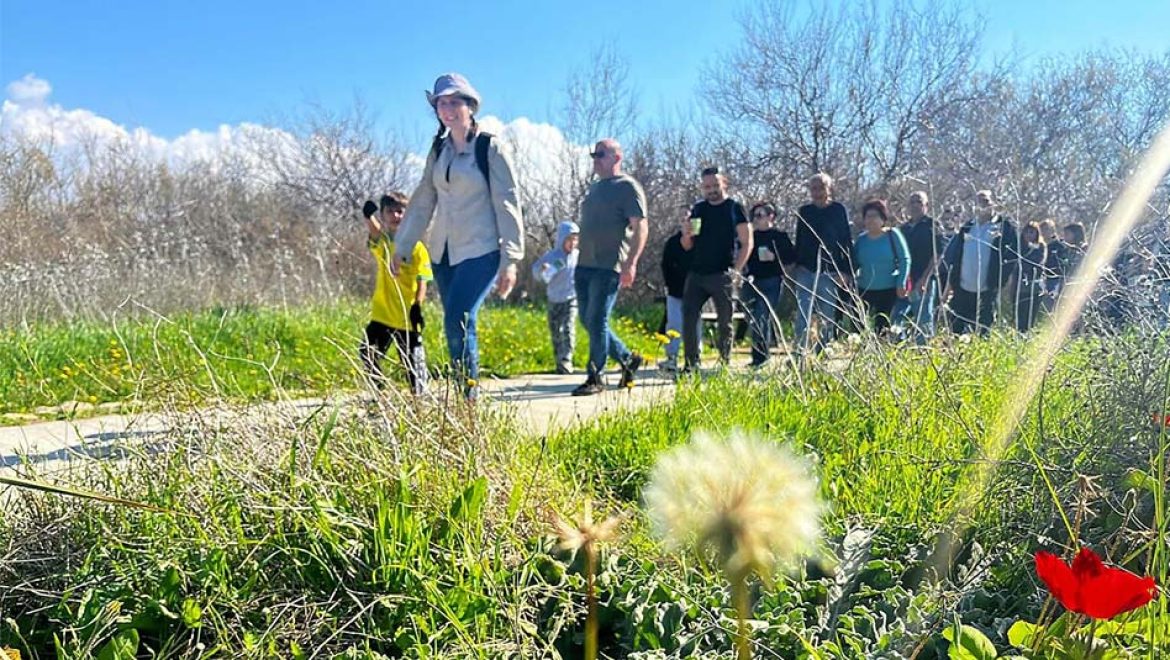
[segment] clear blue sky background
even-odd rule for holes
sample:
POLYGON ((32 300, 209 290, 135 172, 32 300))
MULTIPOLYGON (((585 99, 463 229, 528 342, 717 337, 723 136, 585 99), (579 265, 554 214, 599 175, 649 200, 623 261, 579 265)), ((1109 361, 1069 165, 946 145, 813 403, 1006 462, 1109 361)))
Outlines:
MULTIPOLYGON (((486 97, 484 112, 509 120, 522 116, 555 124, 560 92, 572 67, 583 66, 594 47, 609 44, 630 61, 632 78, 646 110, 682 107, 694 100, 702 64, 734 48, 740 31, 735 21, 744 1, 653 0, 376 2, 237 1, 143 0, 92 1, 0 0, 0 86, 31 73, 53 85, 51 101, 67 108, 84 108, 129 127, 141 126, 170 139, 192 129, 213 130, 221 124, 263 121, 312 100, 333 108, 347 107, 358 90, 378 113, 380 125, 415 136, 432 125, 422 93, 438 73, 455 69, 466 74, 486 97)), ((1170 0, 973 0, 973 6, 988 19, 987 51, 1001 54, 1018 45, 1025 66, 1041 57, 1111 44, 1158 53, 1170 48, 1170 0)))

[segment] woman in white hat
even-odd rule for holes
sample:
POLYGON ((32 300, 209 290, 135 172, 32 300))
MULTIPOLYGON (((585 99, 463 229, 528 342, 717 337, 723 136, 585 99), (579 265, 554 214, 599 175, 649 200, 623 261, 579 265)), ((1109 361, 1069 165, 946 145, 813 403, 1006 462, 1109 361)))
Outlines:
POLYGON ((516 282, 517 265, 524 255, 522 214, 510 160, 499 140, 479 131, 474 115, 480 107, 480 95, 463 76, 453 73, 440 76, 426 95, 439 120, 439 128, 427 158, 421 180, 413 194, 398 233, 391 269, 394 273, 409 257, 414 245, 425 236, 444 310, 444 326, 454 374, 464 378, 466 398, 476 398, 479 361, 477 338, 477 315, 494 282, 501 297, 507 297, 516 282))

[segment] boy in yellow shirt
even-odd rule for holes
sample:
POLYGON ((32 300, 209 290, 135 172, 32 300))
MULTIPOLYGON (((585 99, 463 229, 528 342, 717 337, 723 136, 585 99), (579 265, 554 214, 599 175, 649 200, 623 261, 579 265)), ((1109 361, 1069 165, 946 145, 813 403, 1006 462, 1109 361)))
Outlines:
POLYGON ((370 323, 366 327, 361 356, 369 377, 380 388, 387 381, 379 364, 390 346, 394 345, 405 369, 412 392, 417 395, 424 393, 427 383, 427 372, 421 334, 426 324, 420 306, 426 295, 427 284, 432 278, 431 261, 424 245, 421 241, 414 246, 409 263, 403 265, 397 277, 390 273, 389 263, 394 251, 394 235, 403 219, 408 199, 402 192, 393 192, 380 199, 380 209, 371 201, 366 201, 362 212, 367 224, 369 238, 368 245, 377 263, 377 272, 370 323))

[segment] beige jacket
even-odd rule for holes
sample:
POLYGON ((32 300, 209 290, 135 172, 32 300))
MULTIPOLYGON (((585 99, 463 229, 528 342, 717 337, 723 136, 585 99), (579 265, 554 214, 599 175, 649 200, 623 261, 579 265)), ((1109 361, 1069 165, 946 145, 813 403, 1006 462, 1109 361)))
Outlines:
POLYGON ((465 152, 457 154, 449 136, 443 141, 438 158, 429 152, 421 180, 411 197, 404 219, 396 235, 396 253, 408 258, 415 242, 424 240, 432 261, 439 264, 446 249, 450 266, 500 249, 502 269, 523 259, 524 251, 522 213, 510 158, 498 137, 492 139, 488 153, 488 162, 491 181, 490 190, 475 161, 474 140, 468 143, 465 152))

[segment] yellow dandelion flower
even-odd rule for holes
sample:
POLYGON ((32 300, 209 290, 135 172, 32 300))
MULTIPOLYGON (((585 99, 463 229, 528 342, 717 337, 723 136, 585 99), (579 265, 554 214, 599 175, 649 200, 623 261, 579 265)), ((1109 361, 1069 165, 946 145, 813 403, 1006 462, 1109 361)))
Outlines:
POLYGON ((657 333, 654 335, 656 339, 660 344, 666 344, 670 342, 671 338, 665 334, 657 333))
POLYGON ((666 332, 666 334, 671 340, 676 339, 681 336, 679 332, 675 330, 671 329, 666 332))

